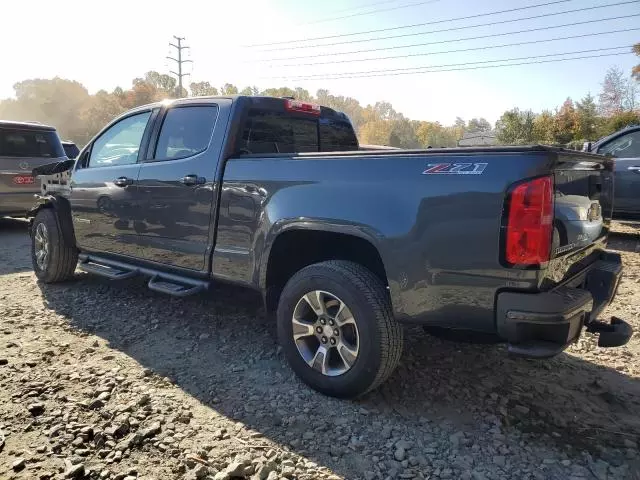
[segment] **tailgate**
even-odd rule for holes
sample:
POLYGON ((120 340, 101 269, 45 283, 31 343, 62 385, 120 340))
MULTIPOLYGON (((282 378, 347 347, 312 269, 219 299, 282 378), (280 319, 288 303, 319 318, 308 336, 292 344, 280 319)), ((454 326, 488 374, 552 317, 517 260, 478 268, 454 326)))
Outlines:
POLYGON ((35 158, 13 157, 0 156, 0 193, 40 192, 40 188, 38 183, 32 174, 32 170, 37 167, 56 161, 56 158, 45 157, 35 158))
POLYGON ((613 160, 602 156, 581 153, 564 152, 558 154, 554 172, 555 191, 554 228, 549 270, 549 280, 556 284, 579 273, 596 260, 605 245, 611 222, 613 199, 613 160))

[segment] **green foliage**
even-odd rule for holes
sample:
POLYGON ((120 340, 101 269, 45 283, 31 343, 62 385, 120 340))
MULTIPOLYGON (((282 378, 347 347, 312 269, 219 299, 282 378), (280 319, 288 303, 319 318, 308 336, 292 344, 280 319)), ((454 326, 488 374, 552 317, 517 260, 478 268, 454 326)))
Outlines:
POLYGON ((626 112, 622 112, 613 116, 606 120, 604 134, 609 134, 614 132, 627 126, 634 125, 640 125, 640 112, 633 112, 630 111, 626 112))
POLYGON ((535 143, 534 125, 535 116, 531 110, 520 111, 517 107, 504 113, 496 123, 496 135, 499 142, 503 144, 512 144, 514 145, 535 143))
POLYGON ((492 130, 491 124, 484 118, 472 118, 468 123, 466 130, 468 132, 487 132, 492 130))
POLYGON ((214 87, 208 82, 193 82, 190 84, 191 96, 215 96, 219 94, 218 89, 214 87))

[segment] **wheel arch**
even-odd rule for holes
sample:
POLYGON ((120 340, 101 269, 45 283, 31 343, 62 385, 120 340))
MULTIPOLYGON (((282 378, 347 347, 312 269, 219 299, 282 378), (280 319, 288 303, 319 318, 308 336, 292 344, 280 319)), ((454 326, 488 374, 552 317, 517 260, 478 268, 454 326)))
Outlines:
POLYGON ((55 217, 56 221, 65 241, 72 245, 76 245, 76 241, 73 226, 70 202, 66 198, 53 195, 50 195, 41 197, 39 203, 26 213, 32 225, 34 219, 41 210, 48 209, 52 209, 55 213, 55 217))
POLYGON ((275 311, 280 293, 287 281, 299 270, 309 265, 329 260, 348 260, 359 264, 370 270, 382 283, 385 287, 388 285, 387 272, 374 235, 361 228, 354 226, 316 223, 307 221, 290 223, 277 229, 264 251, 259 275, 259 285, 264 294, 265 305, 268 311, 275 311), (304 244, 304 249, 298 246, 304 244))

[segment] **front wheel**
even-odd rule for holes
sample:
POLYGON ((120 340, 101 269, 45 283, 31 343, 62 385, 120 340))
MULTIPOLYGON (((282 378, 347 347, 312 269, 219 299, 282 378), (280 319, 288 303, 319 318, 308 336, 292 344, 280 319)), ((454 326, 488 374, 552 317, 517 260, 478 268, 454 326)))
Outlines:
POLYGON ((316 390, 327 395, 344 398, 356 397, 376 388, 388 378, 398 364, 401 355, 403 342, 402 329, 393 316, 389 297, 382 282, 370 271, 361 265, 346 261, 328 261, 306 267, 294 275, 287 283, 280 298, 277 316, 279 342, 293 370, 303 381, 316 390))
POLYGON ((34 271, 38 279, 46 283, 53 283, 67 280, 73 276, 78 260, 78 252, 75 246, 67 242, 59 226, 55 211, 50 208, 44 208, 38 212, 31 226, 31 254, 34 271))

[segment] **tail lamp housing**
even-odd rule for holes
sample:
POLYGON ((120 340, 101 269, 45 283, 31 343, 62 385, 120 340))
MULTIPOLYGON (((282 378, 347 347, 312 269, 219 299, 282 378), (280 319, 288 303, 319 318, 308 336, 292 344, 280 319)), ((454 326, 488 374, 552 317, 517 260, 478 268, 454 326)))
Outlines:
POLYGON ((503 241, 504 249, 503 253, 505 262, 510 266, 521 267, 535 267, 549 261, 551 253, 554 213, 554 184, 552 176, 545 176, 528 180, 513 186, 510 190, 507 198, 503 241))

